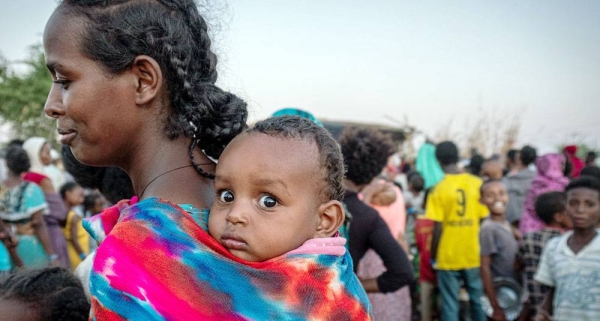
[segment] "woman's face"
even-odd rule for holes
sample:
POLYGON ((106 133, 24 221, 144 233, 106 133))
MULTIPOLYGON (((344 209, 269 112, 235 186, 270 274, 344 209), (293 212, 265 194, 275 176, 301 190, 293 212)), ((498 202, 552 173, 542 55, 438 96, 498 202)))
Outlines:
POLYGON ((51 153, 50 154, 51 149, 49 144, 47 143, 43 145, 40 151, 40 160, 44 166, 47 166, 51 164, 52 160, 51 153))
POLYGON ((138 115, 140 109, 135 105, 137 81, 133 74, 127 70, 118 75, 108 73, 103 66, 84 55, 80 48, 82 30, 85 26, 81 17, 66 14, 59 8, 53 13, 46 26, 44 33, 44 46, 46 63, 53 79, 53 83, 45 107, 46 114, 57 119, 57 129, 63 144, 69 145, 76 158, 84 164, 102 166, 119 164, 126 156, 127 151, 137 145, 134 141, 139 135, 135 135, 141 125, 138 115))

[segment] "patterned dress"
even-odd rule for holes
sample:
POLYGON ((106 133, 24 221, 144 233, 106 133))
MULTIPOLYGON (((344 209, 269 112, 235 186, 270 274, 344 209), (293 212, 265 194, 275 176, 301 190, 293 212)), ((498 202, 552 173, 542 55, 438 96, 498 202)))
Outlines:
POLYGON ((161 199, 152 198, 136 203, 123 201, 100 214, 84 221, 84 227, 101 243, 96 253, 90 277, 93 320, 329 320, 370 320, 370 306, 365 293, 353 272, 351 257, 346 250, 343 255, 291 253, 263 262, 247 262, 233 256, 203 229, 206 215, 194 217, 180 207, 161 199))

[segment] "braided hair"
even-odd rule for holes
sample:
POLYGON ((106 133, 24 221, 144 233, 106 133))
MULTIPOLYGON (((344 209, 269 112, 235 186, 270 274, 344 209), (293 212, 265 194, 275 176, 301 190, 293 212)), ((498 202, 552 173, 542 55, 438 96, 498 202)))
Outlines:
POLYGON ((217 59, 211 48, 207 23, 199 13, 194 0, 63 0, 58 7, 67 14, 84 18, 83 40, 80 45, 83 52, 93 60, 99 62, 110 73, 117 74, 127 70, 138 55, 147 55, 156 60, 165 76, 166 96, 169 101, 165 124, 165 133, 171 140, 183 135, 191 139, 190 146, 190 161, 198 173, 204 177, 213 178, 211 174, 205 172, 194 162, 193 151, 197 145, 208 156, 218 158, 227 144, 239 133, 246 128, 247 112, 246 103, 231 93, 226 92, 215 86, 217 75, 216 67, 217 59))
POLYGON ((63 268, 54 267, 36 270, 30 270, 11 275, 3 279, 0 279, 0 300, 12 300, 20 302, 28 306, 28 310, 29 316, 34 315, 40 320, 69 320, 74 321, 81 320, 83 321, 88 319, 90 309, 90 305, 85 296, 83 288, 78 279, 67 270, 63 268))

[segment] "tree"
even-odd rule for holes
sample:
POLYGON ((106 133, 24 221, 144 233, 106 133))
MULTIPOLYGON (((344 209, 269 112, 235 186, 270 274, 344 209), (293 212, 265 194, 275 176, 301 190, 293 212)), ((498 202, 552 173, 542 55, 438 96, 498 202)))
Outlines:
POLYGON ((54 141, 56 124, 43 113, 44 105, 51 86, 51 78, 47 70, 41 45, 30 46, 30 55, 28 59, 18 62, 26 67, 24 71, 16 71, 12 67, 13 63, 0 56, 0 124, 10 126, 9 138, 26 138, 34 136, 40 136, 46 138, 50 141, 54 141))

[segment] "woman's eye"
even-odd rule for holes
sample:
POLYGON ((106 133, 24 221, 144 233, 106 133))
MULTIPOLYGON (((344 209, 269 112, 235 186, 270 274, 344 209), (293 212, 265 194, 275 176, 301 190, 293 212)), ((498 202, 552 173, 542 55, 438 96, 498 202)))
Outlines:
POLYGON ((270 208, 274 207, 279 204, 278 203, 273 197, 267 195, 263 196, 259 199, 259 205, 263 207, 270 208))
POLYGON ((234 196, 232 192, 228 190, 224 190, 219 193, 219 199, 221 202, 228 203, 233 201, 234 200, 234 196))
POLYGON ((64 89, 67 89, 68 87, 69 81, 67 80, 61 79, 60 79, 53 80, 53 83, 58 84, 64 89))

